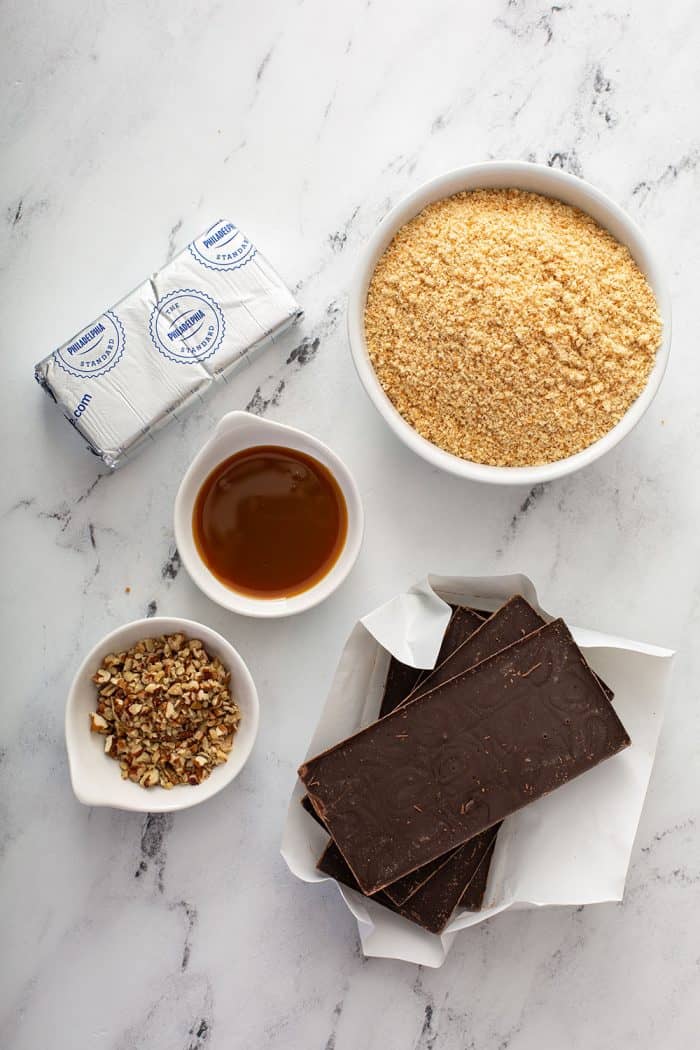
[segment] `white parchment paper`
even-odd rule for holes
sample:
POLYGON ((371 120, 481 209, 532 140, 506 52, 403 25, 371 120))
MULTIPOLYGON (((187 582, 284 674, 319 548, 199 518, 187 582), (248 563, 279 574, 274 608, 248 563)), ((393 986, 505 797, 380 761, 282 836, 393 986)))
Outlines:
MULTIPOLYGON (((474 914, 459 909, 441 937, 431 934, 354 891, 338 886, 340 893, 357 920, 364 953, 435 967, 443 963, 456 934, 508 908, 587 904, 621 900, 633 844, 654 759, 671 672, 672 651, 568 625, 592 667, 615 692, 614 705, 633 743, 623 752, 508 818, 499 830, 482 911, 474 914)), ((431 576, 364 617, 354 628, 341 655, 331 689, 306 757, 318 753, 376 718, 390 654, 415 667, 433 667, 450 613, 447 601, 492 610, 513 594, 520 593, 549 621, 553 615, 541 608, 532 582, 522 575, 476 578, 431 576)), ((300 806, 304 786, 297 782, 289 807, 280 851, 292 873, 309 883, 326 880, 315 866, 329 836, 300 806)))

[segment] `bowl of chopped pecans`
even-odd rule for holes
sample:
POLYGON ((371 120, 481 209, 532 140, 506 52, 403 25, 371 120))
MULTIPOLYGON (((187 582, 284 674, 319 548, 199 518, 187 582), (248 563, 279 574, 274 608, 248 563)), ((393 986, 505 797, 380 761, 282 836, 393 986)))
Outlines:
POLYGON ((487 162, 448 172, 419 187, 386 215, 363 250, 349 294, 347 320, 351 352, 363 387, 386 423, 405 444, 432 465, 464 478, 498 484, 533 486, 572 473, 606 454, 639 423, 658 391, 668 361, 671 335, 671 307, 664 276, 655 255, 632 218, 597 188, 568 173, 528 162, 487 162))
POLYGON ((191 807, 215 795, 238 775, 250 755, 258 729, 259 707, 256 688, 246 664, 231 644, 218 633, 200 623, 179 618, 159 617, 130 622, 105 636, 84 659, 73 680, 66 705, 65 730, 71 780, 75 795, 83 804, 143 812, 168 812, 191 807))

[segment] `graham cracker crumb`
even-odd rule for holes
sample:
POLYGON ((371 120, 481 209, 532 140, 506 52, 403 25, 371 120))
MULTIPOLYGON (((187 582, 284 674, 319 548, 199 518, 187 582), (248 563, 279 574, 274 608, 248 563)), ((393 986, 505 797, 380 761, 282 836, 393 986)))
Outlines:
POLYGON ((378 379, 397 410, 423 437, 449 452, 474 462, 502 466, 526 466, 552 462, 580 452, 612 429, 644 389, 661 341, 662 324, 653 292, 628 251, 590 216, 560 201, 517 189, 466 191, 432 204, 399 231, 374 269, 364 314, 368 351, 378 379))

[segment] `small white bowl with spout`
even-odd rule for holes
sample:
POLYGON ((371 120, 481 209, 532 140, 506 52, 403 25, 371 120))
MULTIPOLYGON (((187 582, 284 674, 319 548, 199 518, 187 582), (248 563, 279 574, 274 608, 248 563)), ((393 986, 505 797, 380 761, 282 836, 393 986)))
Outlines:
POLYGON ((75 675, 68 694, 65 716, 65 735, 72 787, 78 800, 88 806, 108 807, 137 812, 171 812, 191 807, 212 797, 229 784, 240 772, 250 756, 258 732, 259 706, 256 688, 249 670, 237 650, 220 634, 203 624, 185 619, 168 617, 155 617, 130 622, 109 633, 88 653, 75 675), (128 649, 144 638, 175 633, 201 640, 210 655, 218 658, 230 674, 230 689, 242 715, 227 762, 213 769, 209 777, 197 785, 179 785, 167 790, 160 786, 145 788, 130 780, 122 779, 118 762, 104 754, 104 736, 91 732, 89 714, 95 710, 98 692, 91 678, 108 654, 128 649))
POLYGON ((308 433, 293 427, 264 419, 243 411, 232 411, 220 420, 211 437, 195 457, 184 476, 176 497, 174 511, 174 528, 176 544, 184 566, 195 584, 211 599, 228 610, 251 617, 270 618, 286 616, 306 611, 325 599, 346 579, 358 556, 364 532, 364 514, 359 490, 350 472, 341 459, 325 444, 308 433), (324 576, 303 592, 280 598, 269 598, 249 596, 226 585, 211 572, 199 553, 194 537, 193 516, 196 499, 202 485, 217 466, 237 453, 253 447, 266 445, 283 447, 299 451, 317 460, 331 472, 341 490, 347 508, 347 531, 344 545, 336 561, 324 576))

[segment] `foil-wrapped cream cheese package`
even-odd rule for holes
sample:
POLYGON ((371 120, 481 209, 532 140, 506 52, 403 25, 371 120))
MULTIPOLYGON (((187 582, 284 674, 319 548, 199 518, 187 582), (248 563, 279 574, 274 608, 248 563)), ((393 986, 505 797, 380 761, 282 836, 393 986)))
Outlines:
POLYGON ((172 261, 34 367, 36 377, 93 450, 109 467, 114 469, 172 418, 177 418, 210 388, 301 316, 300 306, 271 266, 233 222, 219 221, 186 247, 172 261))

